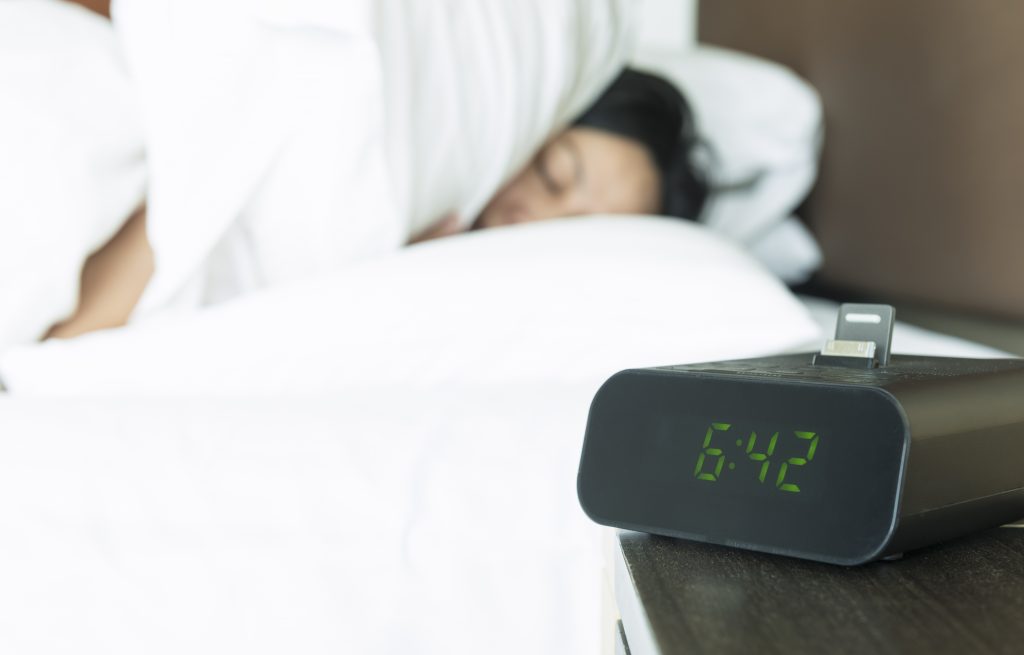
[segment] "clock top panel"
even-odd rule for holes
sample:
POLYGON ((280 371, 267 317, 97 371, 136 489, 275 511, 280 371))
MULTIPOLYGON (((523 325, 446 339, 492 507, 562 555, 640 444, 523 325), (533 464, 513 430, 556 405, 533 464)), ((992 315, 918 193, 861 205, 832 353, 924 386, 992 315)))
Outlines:
POLYGON ((737 376, 761 380, 778 379, 797 382, 837 384, 883 387, 906 382, 935 381, 957 377, 1016 371, 1024 371, 1024 360, 1002 359, 979 359, 975 360, 905 355, 894 355, 887 366, 873 369, 860 369, 831 366, 812 365, 813 352, 792 355, 659 367, 655 370, 737 376))

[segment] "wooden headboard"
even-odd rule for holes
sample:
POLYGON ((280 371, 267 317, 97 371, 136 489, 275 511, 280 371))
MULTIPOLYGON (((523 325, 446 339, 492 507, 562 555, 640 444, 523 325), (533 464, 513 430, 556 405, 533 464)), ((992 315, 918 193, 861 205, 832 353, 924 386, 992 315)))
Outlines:
POLYGON ((825 103, 826 143, 819 183, 802 212, 825 250, 826 261, 820 278, 824 283, 886 300, 904 299, 995 316, 1024 319, 1024 37, 1024 3, 997 0, 705 0, 700 7, 698 39, 774 59, 792 67, 819 89, 825 103))

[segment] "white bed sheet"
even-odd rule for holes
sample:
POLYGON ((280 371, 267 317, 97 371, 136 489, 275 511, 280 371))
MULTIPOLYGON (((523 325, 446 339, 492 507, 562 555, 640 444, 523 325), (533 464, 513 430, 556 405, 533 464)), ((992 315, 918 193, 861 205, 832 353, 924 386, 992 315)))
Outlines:
POLYGON ((600 641, 600 534, 577 507, 574 479, 591 390, 553 385, 352 390, 341 397, 295 400, 62 401, 0 398, 0 652, 11 653, 345 653, 597 653, 600 641))
MULTIPOLYGON (((0 397, 0 653, 339 652, 390 653, 595 653, 601 643, 601 530, 583 516, 575 496, 575 476, 592 383, 538 382, 354 388, 327 396, 285 399, 69 399, 0 397)), ((998 351, 899 324, 895 344, 901 352, 996 355, 998 351)), ((835 305, 804 299, 827 333, 835 305)))

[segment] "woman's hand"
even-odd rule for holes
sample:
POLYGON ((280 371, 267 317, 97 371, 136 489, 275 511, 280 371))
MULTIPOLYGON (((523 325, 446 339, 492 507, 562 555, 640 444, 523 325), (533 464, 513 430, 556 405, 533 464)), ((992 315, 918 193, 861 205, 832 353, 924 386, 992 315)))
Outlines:
POLYGON ((460 226, 459 217, 457 213, 451 212, 427 229, 411 238, 407 245, 412 245, 426 241, 454 235, 464 231, 460 226))

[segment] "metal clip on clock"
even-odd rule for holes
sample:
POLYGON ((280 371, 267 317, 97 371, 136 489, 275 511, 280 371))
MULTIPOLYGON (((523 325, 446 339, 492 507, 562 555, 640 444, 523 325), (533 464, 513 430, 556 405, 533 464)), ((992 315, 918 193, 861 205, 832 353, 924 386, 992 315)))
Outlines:
POLYGON ((835 336, 821 352, 701 364, 629 370, 614 375, 600 388, 591 406, 577 482, 580 505, 593 520, 604 525, 839 564, 855 565, 1024 518, 1024 360, 1000 359, 985 360, 889 355, 894 312, 891 306, 846 304, 841 307, 835 336))

